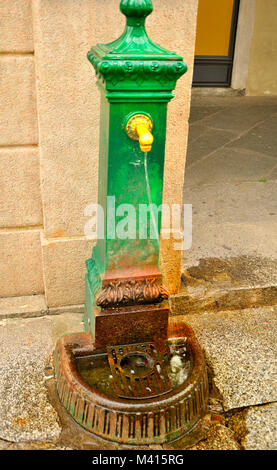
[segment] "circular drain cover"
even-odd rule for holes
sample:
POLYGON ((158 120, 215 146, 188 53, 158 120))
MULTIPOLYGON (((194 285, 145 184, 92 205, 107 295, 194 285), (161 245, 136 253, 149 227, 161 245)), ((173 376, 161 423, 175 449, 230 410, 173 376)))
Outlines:
POLYGON ((123 371, 129 374, 135 375, 137 377, 143 377, 149 373, 153 369, 154 365, 154 361, 149 355, 141 353, 131 353, 124 355, 120 362, 120 366, 123 371))
POLYGON ((166 364, 168 361, 168 346, 163 352, 159 352, 155 345, 150 343, 142 343, 138 344, 134 344, 118 346, 107 346, 108 359, 113 378, 113 384, 115 393, 120 397, 125 398, 139 399, 155 397, 166 393, 172 390, 172 386, 169 379, 166 369, 166 364))

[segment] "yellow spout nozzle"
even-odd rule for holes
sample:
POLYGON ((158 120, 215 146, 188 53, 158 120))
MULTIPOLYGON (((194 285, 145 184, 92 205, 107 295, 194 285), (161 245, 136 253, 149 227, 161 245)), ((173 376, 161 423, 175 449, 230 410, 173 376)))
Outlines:
POLYGON ((126 131, 129 137, 133 140, 139 141, 140 148, 142 152, 147 152, 151 151, 154 138, 152 132, 153 127, 153 123, 150 117, 146 115, 142 114, 138 114, 132 116, 128 121, 126 128, 126 131))
POLYGON ((139 141, 140 147, 142 152, 147 152, 151 151, 153 142, 154 140, 152 133, 149 131, 147 126, 143 124, 138 124, 136 128, 137 133, 139 137, 139 141))

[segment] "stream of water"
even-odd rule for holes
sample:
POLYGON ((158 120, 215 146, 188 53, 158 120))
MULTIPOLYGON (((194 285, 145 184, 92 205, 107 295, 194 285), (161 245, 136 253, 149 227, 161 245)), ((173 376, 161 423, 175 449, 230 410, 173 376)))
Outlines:
POLYGON ((148 200, 150 211, 152 221, 155 233, 155 235, 158 245, 160 244, 160 240, 159 233, 157 225, 157 221, 153 212, 153 205, 151 195, 151 191, 149 179, 148 168, 148 152, 144 152, 144 167, 145 171, 146 187, 148 200))

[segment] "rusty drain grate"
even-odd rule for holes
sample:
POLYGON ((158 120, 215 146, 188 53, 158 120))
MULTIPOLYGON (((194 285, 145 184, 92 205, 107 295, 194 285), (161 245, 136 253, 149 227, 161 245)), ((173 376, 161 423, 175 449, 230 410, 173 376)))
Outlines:
POLYGON ((142 343, 137 344, 118 346, 108 346, 107 349, 109 363, 113 377, 113 383, 116 393, 119 397, 137 399, 155 397, 165 393, 169 392, 172 388, 166 369, 166 365, 169 361, 169 352, 168 348, 160 353, 153 343, 142 343))

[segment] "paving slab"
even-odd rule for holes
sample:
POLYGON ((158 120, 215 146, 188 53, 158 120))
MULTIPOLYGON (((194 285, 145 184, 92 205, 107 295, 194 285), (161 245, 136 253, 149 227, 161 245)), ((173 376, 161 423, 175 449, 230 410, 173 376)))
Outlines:
POLYGON ((277 450, 277 403, 272 403, 266 405, 251 407, 237 413, 232 416, 228 421, 228 427, 234 431, 236 438, 241 444, 244 449, 249 450, 277 450))
POLYGON ((276 131, 277 119, 277 113, 273 114, 265 120, 261 122, 254 127, 234 142, 227 146, 252 150, 277 158, 277 135, 276 131))
POLYGON ((277 180, 277 164, 272 170, 268 176, 267 175, 268 180, 277 180))
MULTIPOLYGON (((203 126, 201 126, 201 122, 199 123, 195 123, 194 125, 190 125, 189 130, 189 145, 201 136, 207 132, 207 127, 203 126)), ((188 165, 188 160, 187 163, 188 165)))
POLYGON ((195 140, 191 141, 189 136, 188 147, 188 157, 186 163, 186 175, 189 167, 208 155, 216 151, 218 148, 230 143, 236 138, 238 134, 234 132, 228 130, 214 129, 210 129, 206 127, 204 132, 202 125, 199 129, 200 133, 197 139, 195 139, 196 132, 193 133, 193 125, 190 129, 195 140), (200 129, 202 128, 202 132, 200 129))
POLYGON ((183 253, 183 267, 194 266, 198 265, 201 259, 212 258, 222 258, 224 259, 233 257, 250 256, 258 257, 266 259, 277 259, 277 240, 276 236, 277 230, 277 221, 273 220, 269 221, 253 223, 231 223, 211 224, 203 226, 193 226, 192 239, 192 247, 183 253))
POLYGON ((208 106, 192 106, 189 121, 192 124, 196 123, 220 111, 222 111, 222 106, 210 105, 208 106))
MULTIPOLYGON (((215 152, 210 157, 200 160, 201 156, 205 156, 208 146, 204 141, 202 148, 201 136, 188 147, 190 152, 187 162, 188 165, 186 169, 184 189, 187 191, 193 188, 193 191, 197 192, 199 188, 209 185, 213 185, 216 192, 222 184, 231 183, 235 185, 240 182, 258 182, 266 177, 276 166, 276 158, 270 157, 256 151, 249 150, 225 147, 217 150, 217 141, 214 142, 214 148, 215 152)), ((211 136, 204 134, 205 139, 211 141, 211 136)), ((236 186, 234 186, 234 194, 236 191, 236 186)))
POLYGON ((13 442, 36 441, 56 442, 59 437, 61 430, 57 413, 49 401, 45 383, 49 378, 45 369, 53 350, 55 344, 58 337, 67 332, 82 331, 82 314, 63 314, 58 316, 24 319, 7 319, 2 321, 0 327, 0 439, 13 442))
POLYGON ((198 188, 184 188, 184 204, 192 204, 193 214, 193 226, 203 227, 203 225, 221 224, 239 224, 269 222, 277 222, 277 197, 273 197, 277 192, 277 181, 259 181, 239 181, 235 183, 227 182, 218 182, 215 187, 213 184, 207 185, 202 185, 198 188))
POLYGON ((9 448, 11 443, 10 443, 7 441, 1 440, 0 438, 0 450, 9 450, 9 448))
POLYGON ((185 321, 191 325, 205 353, 207 363, 213 373, 213 379, 216 386, 223 399, 223 406, 225 411, 238 408, 273 402, 277 401, 277 347, 276 343, 277 327, 277 307, 263 307, 265 308, 250 309, 228 312, 205 313, 197 315, 189 315, 185 317, 185 321))
POLYGON ((263 100, 260 100, 260 104, 249 103, 243 96, 233 101, 237 103, 237 106, 232 106, 226 107, 216 114, 212 114, 201 120, 201 124, 205 125, 212 128, 233 130, 241 133, 245 132, 250 128, 260 124, 263 121, 274 115, 277 111, 277 107, 276 103, 271 106, 265 105, 263 100))
POLYGON ((248 432, 243 443, 245 450, 277 450, 277 403, 274 403, 259 407, 251 407, 246 414, 246 427, 248 432))

